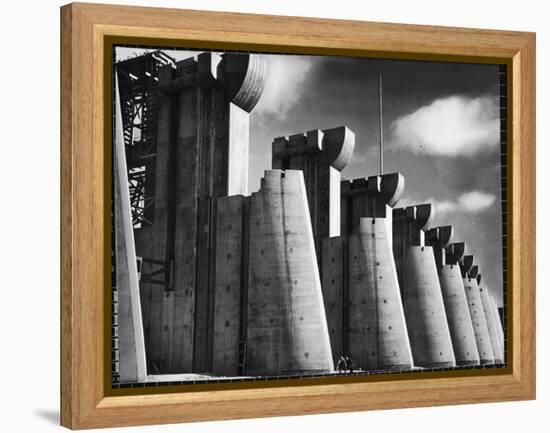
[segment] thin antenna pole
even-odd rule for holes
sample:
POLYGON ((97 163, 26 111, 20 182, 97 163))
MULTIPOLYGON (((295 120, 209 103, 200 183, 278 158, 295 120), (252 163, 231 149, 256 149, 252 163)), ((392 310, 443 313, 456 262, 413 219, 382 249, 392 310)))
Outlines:
POLYGON ((379 167, 380 175, 384 174, 383 173, 383 139, 384 141, 383 132, 383 104, 382 99, 383 101, 382 88, 382 74, 383 73, 379 72, 379 139, 380 137, 379 146, 379 154, 380 158, 379 163, 379 167))

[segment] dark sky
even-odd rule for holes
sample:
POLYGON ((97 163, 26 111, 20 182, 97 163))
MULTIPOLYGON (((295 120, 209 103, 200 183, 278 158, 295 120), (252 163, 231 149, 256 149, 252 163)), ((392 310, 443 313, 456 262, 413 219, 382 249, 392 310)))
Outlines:
MULTIPOLYGON (((498 95, 498 66, 451 63, 368 59, 343 57, 265 55, 269 68, 269 74, 262 98, 251 114, 249 192, 257 191, 264 170, 271 168, 271 144, 274 137, 346 125, 356 133, 355 156, 343 172, 343 178, 352 179, 377 174, 379 159, 378 97, 379 73, 383 76, 384 158, 384 172, 400 171, 404 176, 406 183, 405 191, 398 207, 431 201, 435 208, 435 217, 432 226, 452 224, 455 229, 454 242, 466 241, 468 254, 474 254, 486 285, 494 294, 498 303, 502 305, 502 276, 500 190, 498 95)), ((170 55, 180 59, 192 56, 194 52, 170 51, 170 55)), ((117 57, 122 58, 140 50, 126 49, 117 51, 117 57)))

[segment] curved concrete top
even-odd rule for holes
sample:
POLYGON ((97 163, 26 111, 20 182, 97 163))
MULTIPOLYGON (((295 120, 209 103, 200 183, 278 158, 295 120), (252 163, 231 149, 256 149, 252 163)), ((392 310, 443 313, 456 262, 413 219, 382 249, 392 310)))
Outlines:
POLYGON ((450 224, 446 226, 440 226, 429 229, 426 233, 426 237, 428 241, 432 244, 437 246, 441 248, 446 248, 450 244, 453 234, 453 228, 450 224))
POLYGON ((471 278, 476 278, 476 281, 479 272, 479 268, 477 265, 473 265, 475 266, 472 266, 468 273, 468 277, 471 278))
POLYGON ((415 205, 416 212, 416 216, 415 220, 417 224, 418 228, 424 229, 428 227, 434 215, 434 207, 430 204, 415 205))
POLYGON ((405 218, 413 222, 415 227, 418 229, 426 229, 431 221, 433 217, 433 209, 432 204, 426 204, 414 205, 403 208, 394 209, 394 218, 405 218))
POLYGON ((460 262, 460 267, 463 274, 464 275, 465 275, 469 272, 473 265, 474 259, 473 255, 465 255, 460 262))
POLYGON ((395 206, 401 197, 405 187, 405 180, 404 176, 400 173, 396 172, 397 173, 383 174, 381 177, 381 186, 380 190, 382 197, 387 203, 391 207, 395 206))
POLYGON ((273 157, 279 159, 300 155, 318 154, 323 166, 331 166, 341 172, 351 159, 355 145, 355 134, 346 126, 339 127, 322 130, 312 130, 305 133, 294 134, 287 137, 276 137, 273 142, 272 153, 273 157))
POLYGON ((405 179, 399 172, 386 174, 371 176, 366 180, 366 184, 359 179, 353 180, 352 188, 355 189, 362 186, 366 186, 366 193, 369 195, 378 195, 381 200, 382 201, 392 207, 398 202, 404 190, 405 184, 405 179))
POLYGON ((346 126, 342 126, 323 130, 323 137, 322 146, 325 157, 331 166, 340 171, 344 169, 352 158, 355 145, 355 134, 346 126))
POLYGON ((197 76, 198 80, 201 85, 214 85, 217 79, 217 72, 218 66, 221 60, 221 56, 219 54, 210 52, 206 52, 198 55, 197 58, 197 76))
POLYGON ((447 246, 446 251, 446 260, 445 260, 447 264, 457 264, 462 258, 465 252, 465 242, 459 243, 453 243, 447 246))
POLYGON ((247 112, 251 112, 258 102, 264 89, 267 72, 267 67, 265 59, 260 55, 232 53, 225 53, 217 69, 217 75, 219 80, 227 89, 230 100, 238 106, 247 112))

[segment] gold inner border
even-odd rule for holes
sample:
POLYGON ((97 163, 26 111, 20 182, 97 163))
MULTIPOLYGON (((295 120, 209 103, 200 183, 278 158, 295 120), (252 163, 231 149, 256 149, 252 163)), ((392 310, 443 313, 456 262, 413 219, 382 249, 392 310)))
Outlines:
POLYGON ((467 56, 418 53, 399 53, 383 51, 316 47, 308 47, 228 42, 105 35, 103 39, 103 122, 104 169, 104 234, 104 267, 103 352, 103 391, 104 397, 147 395, 222 390, 233 390, 355 383, 466 377, 493 376, 513 374, 513 292, 512 288, 513 274, 513 232, 512 214, 513 193, 512 184, 513 162, 512 158, 513 132, 513 59, 505 57, 467 56), (507 65, 507 132, 506 155, 506 258, 506 279, 505 296, 506 328, 505 332, 506 346, 506 366, 499 368, 487 368, 445 371, 390 373, 350 376, 335 376, 270 380, 180 385, 161 385, 154 387, 126 388, 112 389, 111 346, 111 316, 112 302, 111 259, 112 249, 111 230, 112 168, 112 73, 113 49, 114 45, 132 45, 150 48, 175 48, 225 50, 236 50, 250 52, 290 54, 343 56, 386 59, 507 65))

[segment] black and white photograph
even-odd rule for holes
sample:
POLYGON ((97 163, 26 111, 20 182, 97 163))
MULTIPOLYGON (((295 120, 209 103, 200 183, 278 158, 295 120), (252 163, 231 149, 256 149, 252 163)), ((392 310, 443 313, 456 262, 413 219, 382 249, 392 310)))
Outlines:
POLYGON ((539 432, 538 426, 550 425, 550 313, 550 290, 545 289, 550 252, 549 196, 550 146, 550 29, 546 3, 533 0, 505 3, 500 0, 338 2, 228 0, 25 0, 7 3, 3 9, 2 118, 2 258, 3 280, 1 326, 4 400, 0 431, 42 433, 79 430, 142 433, 502 433, 539 432))
POLYGON ((112 152, 112 388, 366 375, 501 368, 506 366, 506 214, 507 74, 506 65, 318 55, 307 55, 117 46, 113 50, 112 87, 113 135, 112 152))

